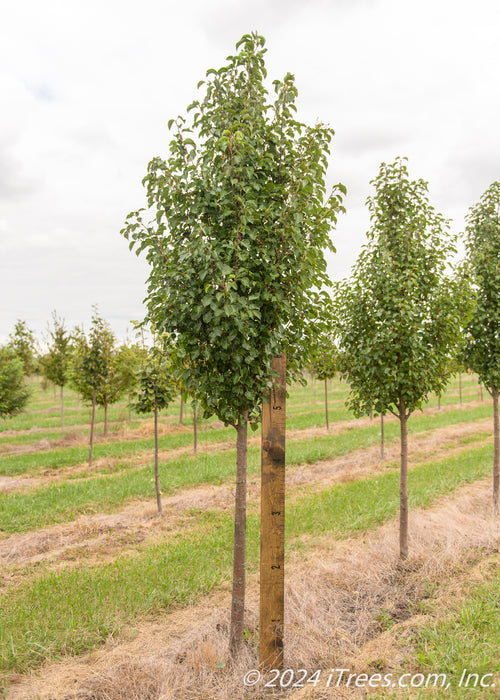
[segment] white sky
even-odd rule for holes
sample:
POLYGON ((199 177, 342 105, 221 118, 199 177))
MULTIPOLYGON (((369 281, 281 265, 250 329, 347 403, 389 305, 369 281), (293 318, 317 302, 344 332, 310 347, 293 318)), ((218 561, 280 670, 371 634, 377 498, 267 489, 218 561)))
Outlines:
POLYGON ((186 106, 199 95, 195 86, 209 68, 220 68, 242 34, 255 30, 266 37, 268 82, 293 72, 299 93, 298 118, 306 123, 327 122, 335 131, 329 174, 332 183, 340 181, 348 187, 347 212, 332 235, 337 251, 328 264, 333 280, 349 275, 369 225, 365 202, 381 162, 407 155, 410 177, 429 181, 431 203, 462 232, 465 214, 492 182, 500 178, 500 2, 494 0, 221 0, 0 0, 0 343, 5 342, 17 319, 25 320, 40 338, 54 309, 69 327, 89 323, 93 303, 123 339, 132 319, 142 319, 147 263, 130 252, 120 232, 127 214, 146 203, 141 182, 151 157, 167 155, 169 118, 185 113, 186 106))

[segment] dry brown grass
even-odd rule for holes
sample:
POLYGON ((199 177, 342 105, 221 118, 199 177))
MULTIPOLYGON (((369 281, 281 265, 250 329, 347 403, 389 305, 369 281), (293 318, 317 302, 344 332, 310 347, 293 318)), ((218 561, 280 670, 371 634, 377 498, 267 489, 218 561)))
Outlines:
MULTIPOLYGON (((422 619, 420 603, 430 596, 455 594, 471 573, 471 567, 498 547, 500 542, 500 524, 490 516, 490 479, 463 488, 441 501, 432 509, 413 511, 410 516, 410 557, 403 567, 397 559, 397 523, 393 521, 372 532, 338 542, 327 536, 310 541, 305 554, 294 552, 287 562, 285 663, 288 668, 327 669, 334 667, 390 669, 397 668, 401 652, 384 629, 388 621, 408 630, 422 619)), ((7 696, 11 700, 162 700, 238 700, 268 697, 261 687, 244 690, 242 682, 244 673, 257 665, 255 643, 257 634, 258 582, 256 578, 249 582, 246 624, 249 642, 237 664, 231 664, 227 654, 228 608, 230 593, 227 588, 208 596, 201 604, 167 615, 161 620, 143 622, 130 639, 110 640, 102 649, 83 658, 48 664, 37 677, 13 686, 7 696)), ((317 692, 301 691, 296 697, 340 697, 317 692)))

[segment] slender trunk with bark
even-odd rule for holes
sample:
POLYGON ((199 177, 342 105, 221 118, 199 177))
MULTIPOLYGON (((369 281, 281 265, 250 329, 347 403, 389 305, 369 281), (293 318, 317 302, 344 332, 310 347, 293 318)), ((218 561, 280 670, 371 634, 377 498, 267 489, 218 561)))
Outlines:
POLYGON ((325 408, 326 424, 327 432, 329 429, 329 425, 328 408, 328 404, 327 383, 327 379, 324 380, 325 398, 325 408))
POLYGON ((105 403, 104 408, 104 436, 107 436, 108 426, 108 405, 109 404, 105 403))
POLYGON ((408 497, 407 490, 408 468, 408 437, 406 408, 403 398, 399 399, 399 415, 400 425, 401 447, 400 476, 400 559, 406 559, 408 556, 408 497))
POLYGON ((384 461, 384 416, 385 415, 381 414, 380 419, 381 438, 380 455, 380 459, 384 461))
POLYGON ((161 515, 162 511, 162 507, 159 477, 158 454, 158 409, 157 404, 155 401, 154 416, 154 465, 155 483, 156 495, 158 511, 161 515))
POLYGON ((61 385, 60 388, 60 394, 61 414, 61 429, 65 428, 64 427, 64 402, 63 385, 61 385))
POLYGON ((442 395, 438 394, 438 410, 442 409, 441 408, 441 396, 442 395))
POLYGON ((374 409, 370 408, 370 415, 369 413, 370 418, 370 422, 373 422, 373 410, 374 409))
POLYGON ((499 514, 499 495, 500 473, 500 430, 499 407, 499 391, 497 387, 492 387, 494 428, 494 452, 493 475, 493 504, 495 516, 499 514))
POLYGON ((89 453, 89 467, 93 466, 92 465, 92 454, 93 446, 94 428, 95 418, 96 396, 96 391, 94 386, 92 397, 92 402, 91 425, 90 430, 89 453))
POLYGON ((241 648, 244 636, 245 573, 246 529, 246 489, 247 467, 247 426, 248 412, 244 412, 239 418, 236 427, 237 433, 236 466, 235 511, 234 547, 233 568, 233 584, 231 610, 230 635, 230 654, 235 657, 241 648))
POLYGON ((197 452, 197 411, 196 400, 193 404, 193 417, 194 447, 194 454, 198 453, 197 452))
POLYGON ((179 421, 179 425, 183 425, 183 413, 184 403, 183 398, 183 394, 181 391, 180 402, 180 410, 179 421))

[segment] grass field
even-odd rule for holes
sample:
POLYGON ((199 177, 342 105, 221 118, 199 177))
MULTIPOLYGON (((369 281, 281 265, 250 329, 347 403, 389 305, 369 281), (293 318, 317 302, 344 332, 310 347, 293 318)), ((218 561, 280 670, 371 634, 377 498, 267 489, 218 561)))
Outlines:
MULTIPOLYGON (((245 688, 242 680, 246 669, 255 668, 258 627, 254 599, 258 588, 260 432, 250 435, 248 542, 249 599, 247 647, 238 667, 227 660, 227 596, 231 575, 235 430, 212 420, 199 421, 197 455, 193 454, 192 409, 187 406, 180 426, 178 401, 160 416, 160 474, 165 514, 160 518, 155 511, 151 417, 130 416, 126 405, 111 408, 109 436, 102 436, 103 416, 99 414, 93 468, 87 468, 89 410, 67 392, 64 430, 59 429, 59 406, 53 392, 34 381, 28 411, 0 425, 0 689, 9 698, 93 699, 144 698, 247 698, 290 694, 293 689, 245 688), (152 641, 152 628, 159 638, 169 630, 170 638, 157 648, 152 641), (177 653, 166 653, 172 634, 177 640, 177 653), (133 661, 123 651, 136 644, 133 661), (144 639, 152 646, 137 652, 144 639), (208 618, 208 633, 200 623, 208 618)), ((385 420, 385 459, 379 459, 380 420, 356 419, 345 407, 346 385, 336 379, 328 387, 330 430, 325 429, 323 383, 291 387, 287 407, 287 592, 290 610, 286 641, 287 667, 314 670, 345 667, 364 673, 445 673, 451 680, 447 696, 495 697, 494 679, 500 690, 497 550, 500 539, 498 524, 490 514, 489 485, 493 453, 491 403, 473 375, 461 376, 461 402, 457 377, 439 403, 435 400, 410 419, 410 509, 415 515, 415 536, 410 528, 410 558, 404 570, 397 560, 399 424, 392 416, 385 420), (488 687, 458 687, 463 667, 489 681, 488 687), (369 542, 385 537, 385 545, 368 559, 369 542), (342 561, 341 573, 327 574, 329 565, 334 569, 342 561), (376 661, 364 652, 377 647, 376 661)), ((339 690, 311 684, 294 690, 298 697, 338 697, 339 690)), ((399 697, 423 697, 443 691, 415 686, 409 691, 398 687, 399 697)), ((365 697, 360 687, 342 687, 345 697, 365 697)), ((378 687, 369 697, 389 696, 387 688, 378 687)))

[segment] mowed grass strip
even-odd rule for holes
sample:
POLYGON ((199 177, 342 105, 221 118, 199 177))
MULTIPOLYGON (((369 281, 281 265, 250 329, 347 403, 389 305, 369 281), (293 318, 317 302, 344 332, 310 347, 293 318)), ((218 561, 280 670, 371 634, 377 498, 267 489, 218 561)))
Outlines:
MULTIPOLYGON (((499 697, 498 690, 500 683, 500 561, 497 554, 483 571, 484 582, 473 581, 468 584, 468 590, 463 600, 457 605, 454 600, 450 601, 447 609, 448 615, 438 617, 432 623, 417 627, 412 642, 415 648, 414 657, 405 663, 405 670, 411 673, 436 674, 445 674, 449 687, 449 694, 454 698, 460 697, 489 698, 499 697), (449 615, 450 608, 454 611, 449 615)), ((423 698, 428 696, 441 697, 442 691, 425 688, 419 692, 415 690, 411 697, 423 698)), ((443 603, 438 599, 436 603, 437 610, 443 603)))
MULTIPOLYGON (((76 446, 16 455, 0 456, 0 475, 15 476, 26 474, 34 476, 48 469, 55 469, 73 466, 84 463, 88 458, 88 446, 76 446)), ((465 421, 470 422, 490 417, 492 412, 491 405, 486 403, 475 408, 447 410, 431 413, 418 413, 411 417, 409 423, 409 434, 425 431, 465 421)), ((106 442, 96 442, 93 454, 95 460, 102 458, 122 458, 152 451, 152 439, 130 440, 125 439, 120 441, 106 442)), ((193 440, 191 432, 174 432, 160 437, 159 442, 160 451, 189 446, 193 440)), ((205 445, 235 439, 232 427, 200 431, 198 436, 200 449, 205 445)), ((290 429, 306 429, 318 426, 315 414, 298 416, 286 425, 290 429)), ((353 415, 342 410, 337 417, 339 422, 353 419, 353 415)), ((386 438, 390 440, 393 421, 386 421, 386 438)), ((373 421, 373 425, 378 431, 379 419, 373 421)), ((331 414, 332 425, 335 416, 331 414)), ((122 468, 127 467, 124 462, 122 468)))
MULTIPOLYGON (((112 511, 120 508, 129 500, 136 498, 154 499, 154 488, 151 467, 132 468, 126 462, 114 466, 118 473, 112 475, 65 481, 25 492, 12 492, 0 494, 0 532, 7 534, 18 533, 73 520, 81 514, 112 511)), ((179 489, 205 483, 221 483, 227 481, 235 471, 235 450, 230 449, 217 453, 171 459, 162 463, 160 469, 160 485, 163 493, 169 494, 179 489)), ((379 442, 379 428, 377 423, 366 427, 353 429, 337 434, 311 439, 287 441, 286 458, 288 465, 299 465, 342 456, 354 450, 371 446, 379 442)), ((412 425, 412 433, 416 433, 450 424, 465 417, 462 411, 458 410, 436 414, 415 416, 412 425)), ((260 463, 260 447, 250 446, 248 450, 248 467, 250 473, 258 471, 260 463)), ((399 422, 393 421, 386 424, 385 435, 387 443, 399 437, 399 422)), ((484 419, 485 407, 478 407, 467 413, 469 421, 484 419)))
MULTIPOLYGON (((94 567, 82 567, 35 575, 19 586, 5 590, 0 602, 0 669, 5 673, 11 670, 25 671, 39 665, 46 658, 56 657, 64 653, 75 654, 93 648, 124 625, 133 625, 136 618, 145 615, 153 615, 176 606, 190 603, 230 577, 233 530, 232 516, 228 513, 200 513, 195 528, 169 537, 161 544, 139 547, 135 556, 117 558, 111 563, 94 567)), ((374 527, 397 515, 399 503, 399 474, 388 472, 382 476, 335 486, 322 493, 303 497, 287 506, 287 529, 288 547, 299 546, 301 536, 329 532, 335 537, 342 537, 374 527)), ((430 506, 436 498, 491 472, 492 447, 482 447, 451 458, 426 463, 414 469, 409 476, 410 507, 430 506)), ((248 567, 251 572, 257 570, 259 545, 259 518, 251 513, 247 521, 248 543, 248 567)))

